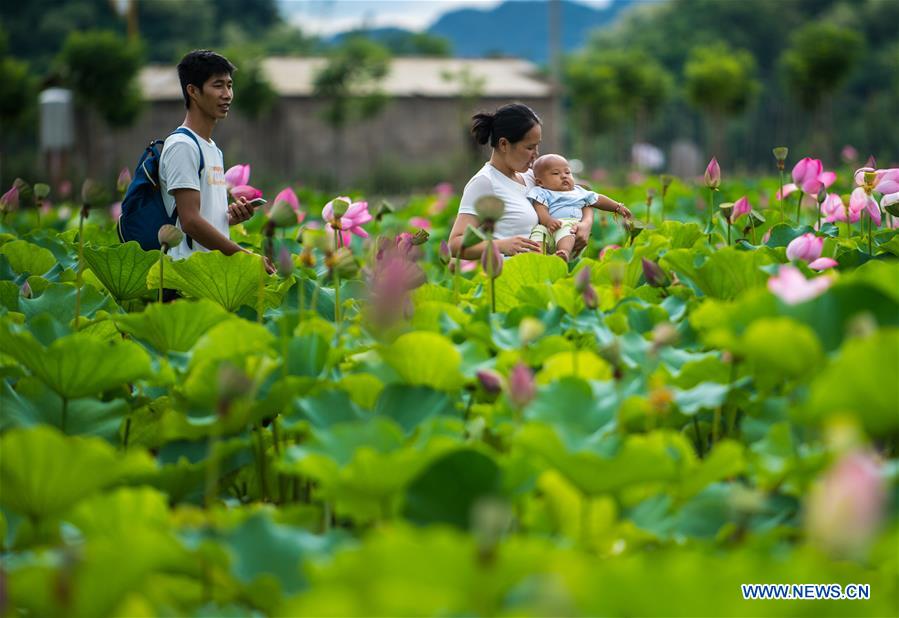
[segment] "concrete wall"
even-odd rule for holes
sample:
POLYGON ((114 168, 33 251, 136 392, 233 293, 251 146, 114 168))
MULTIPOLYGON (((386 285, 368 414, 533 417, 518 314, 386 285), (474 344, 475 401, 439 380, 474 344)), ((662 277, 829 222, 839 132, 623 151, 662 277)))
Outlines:
MULTIPOLYGON (((474 104, 454 99, 405 97, 391 100, 379 115, 367 121, 351 125, 345 130, 340 167, 334 161, 334 132, 321 118, 322 102, 309 98, 280 99, 264 119, 252 121, 235 111, 217 126, 213 138, 224 152, 226 167, 238 163, 250 163, 253 167, 253 182, 297 181, 314 185, 326 177, 348 184, 370 175, 377 165, 392 162, 401 166, 447 166, 447 177, 463 175, 476 169, 478 161, 486 160, 489 151, 475 152, 467 133, 470 116, 480 109, 492 110, 510 100, 484 99, 474 104)), ((126 130, 111 131, 94 117, 80 116, 75 161, 86 161, 87 170, 74 170, 102 179, 113 178, 120 168, 134 166, 142 149, 152 138, 165 136, 183 120, 185 110, 180 100, 149 103, 136 125, 126 130)), ((541 99, 520 99, 540 115, 546 127, 553 127, 551 98, 541 99)), ((547 152, 555 149, 552 130, 545 130, 542 151, 547 152)))

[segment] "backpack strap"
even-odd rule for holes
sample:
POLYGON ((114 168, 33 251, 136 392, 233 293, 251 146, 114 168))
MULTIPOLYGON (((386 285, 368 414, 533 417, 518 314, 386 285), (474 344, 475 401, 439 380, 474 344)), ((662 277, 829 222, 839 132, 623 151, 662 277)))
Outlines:
MULTIPOLYGON (((200 178, 205 167, 205 161, 201 146, 194 133, 185 127, 179 127, 169 135, 180 134, 190 137, 194 142, 198 149, 200 160, 198 171, 198 175, 200 178)), ((193 242, 191 237, 185 234, 188 247, 192 249, 193 247, 193 242)), ((177 208, 175 208, 174 216, 176 221, 178 216, 177 212, 177 208)))

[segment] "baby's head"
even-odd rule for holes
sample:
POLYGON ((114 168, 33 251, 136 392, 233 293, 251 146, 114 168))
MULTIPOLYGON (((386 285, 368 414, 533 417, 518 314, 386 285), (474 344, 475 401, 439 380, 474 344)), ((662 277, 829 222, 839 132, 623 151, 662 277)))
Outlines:
POLYGON ((571 171, 569 163, 564 157, 556 154, 546 154, 536 159, 533 166, 534 173, 537 184, 545 189, 557 191, 568 191, 574 189, 574 178, 571 171))

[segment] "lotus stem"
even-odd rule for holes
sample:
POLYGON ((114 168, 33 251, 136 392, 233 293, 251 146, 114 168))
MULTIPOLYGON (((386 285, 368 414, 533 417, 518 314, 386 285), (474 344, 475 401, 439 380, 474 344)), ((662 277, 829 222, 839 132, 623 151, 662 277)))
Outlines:
POLYGON ((160 270, 160 277, 158 295, 158 302, 161 303, 163 302, 164 278, 164 260, 166 249, 164 244, 160 253, 160 260, 159 264, 160 270))
POLYGON ((268 499, 268 494, 265 467, 265 451, 263 433, 263 429, 261 423, 257 423, 256 428, 257 454, 257 473, 260 486, 260 495, 263 502, 268 499))
POLYGON ((730 218, 728 218, 727 225, 727 242, 728 246, 731 246, 731 231, 732 225, 730 221, 730 218))
POLYGON ((796 225, 799 226, 801 222, 801 204, 802 198, 804 194, 802 190, 798 190, 798 196, 796 206, 796 225))
POLYGON ((126 419, 122 445, 124 451, 127 451, 129 440, 131 425, 131 418, 129 415, 126 419))
POLYGON ((67 424, 68 406, 68 398, 63 397, 62 401, 61 422, 61 429, 63 433, 65 433, 67 424))
POLYGON ((718 442, 720 433, 721 415, 721 406, 717 406, 714 411, 713 418, 712 439, 712 443, 715 444, 718 442))
POLYGON ((208 440, 206 479, 204 497, 204 503, 207 510, 211 509, 216 496, 216 490, 218 483, 218 460, 216 457, 215 452, 219 436, 221 417, 219 417, 211 428, 208 440))
POLYGON ((868 238, 868 254, 873 257, 872 242, 872 219, 869 214, 867 218, 868 238))
MULTIPOLYGON (((279 423, 279 414, 276 414, 272 421, 272 431, 274 452, 277 459, 280 459, 281 449, 281 435, 279 423)), ((278 499, 281 504, 286 503, 287 489, 287 476, 277 471, 274 472, 278 487, 278 499)))
POLYGON ((257 291, 257 323, 262 324, 264 311, 264 301, 265 283, 266 271, 264 259, 260 259, 260 264, 261 274, 257 291))
POLYGON ((781 222, 785 222, 785 216, 784 197, 783 193, 784 181, 783 175, 784 171, 781 165, 779 164, 780 189, 778 193, 779 201, 781 216, 781 222))
POLYGON ((493 256, 493 238, 492 233, 488 237, 486 250, 487 250, 489 258, 487 262, 489 266, 488 268, 489 290, 491 302, 491 312, 496 313, 495 296, 495 284, 493 256))
POLYGON ((701 436, 697 419, 695 413, 692 417, 692 422, 696 439, 696 444, 698 452, 698 456, 702 459, 704 452, 701 436))
POLYGON ((461 267, 461 255, 462 249, 460 244, 460 248, 455 258, 455 268, 453 272, 453 285, 455 304, 458 306, 460 300, 459 279, 461 267))
POLYGON ((75 321, 74 328, 76 332, 79 330, 80 312, 81 304, 81 290, 83 279, 83 266, 84 262, 83 245, 84 243, 83 232, 85 213, 82 207, 79 218, 79 234, 78 257, 78 267, 76 283, 75 321))
POLYGON ((711 245, 712 239, 713 212, 713 210, 715 207, 714 193, 714 189, 710 187, 709 191, 710 193, 710 198, 708 212, 709 210, 708 225, 708 244, 711 245))

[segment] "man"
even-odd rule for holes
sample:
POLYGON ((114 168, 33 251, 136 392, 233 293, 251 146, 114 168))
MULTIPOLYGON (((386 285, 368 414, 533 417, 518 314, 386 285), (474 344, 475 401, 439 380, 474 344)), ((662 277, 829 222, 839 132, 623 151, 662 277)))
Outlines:
MULTIPOLYGON (((184 240, 169 252, 174 259, 186 258, 196 251, 218 250, 227 255, 246 250, 229 238, 229 226, 248 220, 253 216, 253 207, 242 197, 229 204, 222 152, 210 138, 218 121, 227 117, 233 98, 232 74, 236 69, 225 57, 208 50, 195 50, 184 56, 177 68, 187 111, 182 127, 191 132, 193 136, 181 132, 170 135, 165 141, 160 160, 160 181, 164 203, 169 214, 177 211, 178 219, 177 224, 185 235, 184 240)), ((273 274, 274 266, 264 257, 266 270, 273 274)))

